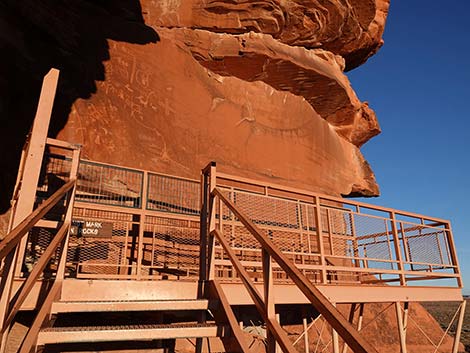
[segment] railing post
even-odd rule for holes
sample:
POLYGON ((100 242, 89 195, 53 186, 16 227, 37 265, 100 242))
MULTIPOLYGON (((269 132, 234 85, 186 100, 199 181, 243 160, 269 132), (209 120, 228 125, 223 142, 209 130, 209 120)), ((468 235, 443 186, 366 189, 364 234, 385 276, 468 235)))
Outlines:
POLYGON ((327 271, 326 266, 325 251, 323 237, 323 233, 321 215, 321 210, 320 206, 321 206, 320 200, 318 196, 315 196, 315 223, 316 225, 319 244, 320 254, 322 281, 323 284, 327 284, 327 271))
POLYGON ((454 274, 458 274, 457 281, 459 287, 462 288, 463 286, 463 282, 460 273, 459 261, 458 260, 456 249, 450 222, 446 222, 448 223, 444 223, 446 238, 447 238, 448 248, 450 252, 451 260, 454 267, 454 274))
POLYGON ((143 177, 142 188, 142 200, 141 211, 139 217, 139 230, 138 234, 137 257, 136 272, 137 279, 141 279, 142 275, 143 250, 143 245, 146 219, 145 218, 145 211, 147 207, 148 194, 149 184, 149 175, 147 171, 144 171, 143 177))
MULTIPOLYGON (((33 210, 39 177, 44 158, 44 154, 51 115, 59 75, 59 71, 52 68, 44 78, 39 101, 32 128, 24 169, 23 179, 15 212, 15 218, 13 221, 13 228, 17 225, 33 210)), ((25 237, 20 244, 17 251, 17 256, 15 270, 15 276, 20 276, 21 274, 23 260, 26 247, 27 238, 25 237)))
POLYGON ((406 279, 404 273, 404 265, 401 252, 399 236, 398 235, 397 224, 395 212, 393 212, 393 211, 389 213, 391 221, 392 231, 395 246, 395 254, 398 264, 398 269, 400 273, 399 275, 400 277, 400 284, 402 285, 406 285, 406 279))
MULTIPOLYGON (((273 281, 272 264, 272 260, 270 254, 264 249, 262 249, 262 265, 263 271, 264 293, 264 301, 267 319, 276 319, 275 306, 273 295, 273 281)), ((273 335, 270 330, 266 330, 267 340, 267 353, 276 353, 276 341, 273 335)))
MULTIPOLYGON (((223 229, 223 213, 222 203, 220 198, 214 197, 210 204, 210 214, 209 229, 208 250, 207 254, 208 272, 207 279, 211 280, 215 279, 215 243, 216 239, 212 231, 216 229, 216 213, 218 210, 219 216, 218 228, 222 233, 223 229), (217 204, 217 211, 216 210, 216 202, 217 204)), ((214 179, 214 188, 216 182, 214 179)))
POLYGON ((64 223, 69 224, 69 230, 68 230, 61 247, 61 253, 59 257, 59 261, 56 279, 60 281, 64 279, 65 275, 65 271, 67 259, 68 247, 71 227, 72 223, 73 211, 76 189, 77 189, 77 183, 81 149, 78 145, 77 148, 73 150, 72 155, 72 161, 70 175, 70 179, 75 179, 75 184, 69 192, 67 203, 66 213, 64 223))
MULTIPOLYGON (((209 266, 213 266, 213 261, 210 260, 213 250, 213 246, 211 246, 211 254, 208 253, 209 237, 210 232, 215 229, 215 210, 212 193, 216 186, 216 162, 211 162, 201 171, 201 200, 200 223, 200 247, 199 270, 198 298, 204 298, 206 294, 205 291, 206 283, 213 274, 209 266)), ((196 338, 196 353, 202 353, 203 347, 203 338, 196 338)), ((202 312, 198 320, 201 323, 206 322, 206 313, 202 312)), ((211 244, 216 240, 212 239, 211 244)))
MULTIPOLYGON (((200 220, 200 259, 199 280, 203 282, 209 279, 209 271, 208 264, 209 266, 208 241, 210 232, 215 229, 215 209, 213 206, 214 202, 214 198, 211 194, 216 186, 216 162, 211 162, 202 170, 201 183, 202 192, 200 220)), ((203 291, 199 294, 203 295, 203 291)))
MULTIPOLYGON (((20 223, 30 214, 33 209, 40 172, 43 160, 44 152, 52 109, 55 96, 59 73, 58 69, 51 69, 48 74, 44 77, 37 109, 32 128, 24 165, 21 186, 18 199, 15 205, 15 209, 12 214, 13 218, 10 223, 12 229, 20 223)), ((4 327, 4 321, 11 295, 14 277, 21 275, 21 269, 26 247, 27 237, 25 237, 12 253, 12 255, 6 258, 4 268, 9 273, 4 273, 0 285, 0 307, 1 341, 0 352, 4 352, 8 328, 4 327)))

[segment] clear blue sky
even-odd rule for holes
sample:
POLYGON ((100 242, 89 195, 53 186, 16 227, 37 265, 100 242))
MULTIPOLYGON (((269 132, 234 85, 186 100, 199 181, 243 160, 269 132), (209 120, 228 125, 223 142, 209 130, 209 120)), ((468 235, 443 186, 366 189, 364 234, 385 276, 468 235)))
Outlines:
POLYGON ((465 286, 464 294, 470 294, 470 86, 470 0, 433 1, 427 0, 392 0, 384 37, 385 43, 381 50, 364 65, 347 74, 361 100, 368 101, 377 114, 383 132, 368 142, 361 150, 374 170, 381 189, 381 196, 368 202, 451 220, 465 286))

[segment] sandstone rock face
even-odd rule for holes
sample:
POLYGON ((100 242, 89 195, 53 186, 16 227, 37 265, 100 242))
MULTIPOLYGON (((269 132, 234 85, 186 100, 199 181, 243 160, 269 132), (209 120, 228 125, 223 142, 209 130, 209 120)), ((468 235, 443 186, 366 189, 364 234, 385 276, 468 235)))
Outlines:
POLYGON ((83 144, 85 154, 88 158, 196 177, 201 166, 215 158, 228 172, 265 179, 336 195, 378 195, 378 189, 373 174, 357 148, 380 131, 375 115, 365 102, 359 101, 343 72, 362 63, 380 47, 389 1, 385 0, 187 0, 122 0, 106 3, 81 0, 68 4, 44 0, 19 2, 6 0, 1 5, 2 30, 0 45, 10 53, 0 79, 0 87, 4 101, 0 108, 5 130, 2 149, 11 151, 2 162, 0 213, 7 210, 23 141, 32 119, 42 76, 53 66, 62 70, 50 134, 83 144), (22 105, 15 104, 20 97, 22 105))
POLYGON ((281 43, 266 35, 251 33, 236 36, 223 34, 216 34, 205 31, 195 30, 173 30, 160 32, 173 37, 176 42, 184 42, 194 56, 204 66, 211 70, 224 76, 234 76, 249 82, 262 81, 279 91, 286 91, 302 97, 318 112, 320 116, 329 122, 339 134, 354 144, 360 146, 380 131, 374 112, 366 104, 359 101, 351 87, 347 78, 343 73, 344 67, 344 58, 321 49, 309 50, 299 47, 293 47, 281 43))
POLYGON ((142 4, 146 21, 149 25, 161 27, 181 27, 205 29, 215 32, 232 33, 246 33, 250 31, 272 35, 275 39, 292 46, 300 46, 308 48, 322 48, 345 58, 349 69, 359 66, 379 49, 383 43, 382 36, 390 0, 236 0, 143 0, 142 4))
POLYGON ((225 77, 203 67, 192 56, 192 52, 171 33, 159 31, 161 40, 158 44, 145 46, 110 42, 110 54, 113 59, 105 63, 107 80, 98 84, 97 93, 87 100, 78 100, 74 105, 65 129, 59 134, 60 138, 82 144, 85 158, 197 178, 200 168, 212 160, 217 161, 221 169, 230 173, 337 194, 363 193, 376 194, 377 189, 373 175, 357 147, 338 135, 334 127, 321 117, 303 97, 275 89, 262 81, 249 82, 235 77, 225 77))
MULTIPOLYGON (((42 77, 53 65, 62 71, 49 135, 83 145, 83 157, 95 160, 183 176, 197 178, 201 167, 214 159, 225 172, 336 195, 377 195, 379 191, 373 173, 358 148, 381 131, 375 115, 366 102, 359 100, 343 72, 361 65, 381 47, 389 0, 152 0, 76 1, 60 2, 49 0, 5 0, 0 3, 0 42, 4 63, 0 77, 0 116, 2 127, 0 145, 4 158, 0 159, 0 214, 7 211, 22 146, 34 115, 42 77)), ((363 332, 376 344, 392 352, 397 350, 398 341, 391 314, 363 332)), ((430 350, 416 329, 410 327, 411 353, 430 350)), ((441 334, 437 324, 418 306, 415 315, 424 319, 430 330, 441 334)), ((372 305, 366 315, 367 321, 382 310, 382 305, 372 305)), ((0 227, 4 229, 6 217, 0 217, 0 227)))

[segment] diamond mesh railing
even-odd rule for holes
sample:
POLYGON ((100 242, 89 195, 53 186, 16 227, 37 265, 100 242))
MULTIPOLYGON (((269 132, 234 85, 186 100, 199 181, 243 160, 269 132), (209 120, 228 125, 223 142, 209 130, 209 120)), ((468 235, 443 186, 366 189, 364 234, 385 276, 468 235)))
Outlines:
MULTIPOLYGON (((277 247, 314 283, 405 283, 412 280, 447 278, 460 280, 451 230, 448 221, 307 192, 217 173, 217 187, 272 240, 277 247)), ((141 170, 82 160, 80 164, 74 215, 75 233, 71 235, 68 262, 69 276, 96 278, 197 278, 200 264, 200 226, 201 190, 199 181, 141 170), (107 229, 96 234, 83 233, 92 222, 107 229)), ((251 275, 261 281, 261 250, 258 243, 227 207, 222 204, 216 206, 215 219, 237 254, 251 275)), ((51 153, 45 161, 44 172, 38 190, 38 197, 45 197, 53 189, 67 181, 70 165, 70 157, 51 153)), ((215 246, 215 271, 218 277, 227 281, 239 281, 221 246, 215 246)), ((30 257, 40 251, 47 236, 30 235, 30 257)), ((274 276, 278 282, 290 282, 289 278, 279 269, 274 268, 274 276)))
MULTIPOLYGON (((333 284, 363 284, 394 283, 404 285, 411 281, 442 279, 455 280, 460 287, 461 282, 457 259, 449 222, 447 221, 343 199, 335 198, 217 173, 216 182, 217 188, 229 200, 274 243, 276 247, 314 283, 333 284)), ((252 277, 262 282, 262 248, 246 228, 218 198, 214 198, 213 225, 222 232, 245 267, 252 277)), ((215 278, 239 281, 221 245, 215 242, 213 270, 215 278)), ((273 275, 275 282, 291 282, 288 277, 280 268, 273 267, 273 275)))

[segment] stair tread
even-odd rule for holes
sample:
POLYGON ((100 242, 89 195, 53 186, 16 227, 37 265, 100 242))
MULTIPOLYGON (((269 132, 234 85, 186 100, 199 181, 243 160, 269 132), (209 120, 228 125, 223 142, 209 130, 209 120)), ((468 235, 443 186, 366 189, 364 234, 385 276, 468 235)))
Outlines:
POLYGON ((71 301, 65 300, 57 301, 52 304, 52 313, 59 313, 86 312, 138 311, 164 311, 199 310, 206 310, 211 306, 216 305, 216 301, 210 301, 206 299, 179 299, 175 300, 171 299, 158 300, 117 300, 71 301))
POLYGON ((209 300, 205 299, 147 299, 145 300, 62 300, 55 302, 58 303, 157 303, 178 302, 206 302, 209 300))
POLYGON ((143 324, 127 325, 105 326, 74 326, 43 328, 38 335, 37 345, 85 343, 96 342, 142 341, 161 339, 196 338, 211 337, 224 337, 227 333, 227 326, 210 323, 198 324, 200 323, 179 323, 175 324, 143 324))
POLYGON ((50 327, 41 329, 41 332, 65 332, 88 331, 103 331, 126 330, 150 330, 184 328, 198 328, 217 327, 217 325, 212 323, 179 323, 175 324, 144 324, 126 325, 122 325, 92 326, 78 326, 56 327, 50 327))

